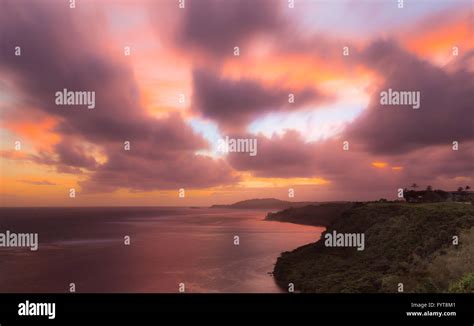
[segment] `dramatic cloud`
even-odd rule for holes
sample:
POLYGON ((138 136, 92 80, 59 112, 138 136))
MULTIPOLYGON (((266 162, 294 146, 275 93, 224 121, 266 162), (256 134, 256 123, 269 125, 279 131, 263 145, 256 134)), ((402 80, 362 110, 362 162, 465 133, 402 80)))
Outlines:
MULTIPOLYGON (((251 156, 246 153, 229 153, 229 161, 232 166, 239 170, 252 172, 255 176, 264 177, 313 177, 318 171, 315 170, 315 163, 313 160, 316 156, 314 150, 314 145, 306 144, 301 135, 296 131, 287 131, 284 135, 280 136, 275 135, 270 139, 263 136, 257 136, 257 146, 258 154, 255 156, 251 156)), ((252 134, 242 136, 233 136, 233 138, 253 138, 252 134)))
POLYGON ((101 166, 91 179, 81 183, 85 191, 91 192, 102 191, 112 191, 118 188, 128 188, 134 191, 146 191, 158 189, 169 189, 176 190, 180 188, 186 189, 208 187, 216 185, 235 183, 238 179, 230 175, 230 167, 222 160, 216 161, 206 156, 192 155, 183 153, 179 153, 166 159, 156 159, 150 160, 137 155, 118 152, 110 154, 108 163, 101 166))
POLYGON ((30 155, 29 159, 39 164, 56 165, 58 172, 79 174, 85 170, 93 171, 85 185, 88 190, 94 191, 100 188, 111 190, 122 187, 144 190, 159 189, 178 186, 202 187, 226 183, 234 180, 227 165, 222 162, 194 155, 195 151, 207 148, 207 144, 201 136, 195 134, 178 114, 158 119, 150 116, 140 103, 138 89, 132 69, 120 57, 121 53, 104 55, 110 51, 103 47, 98 34, 92 31, 99 31, 103 22, 100 13, 94 14, 89 24, 82 24, 76 15, 77 11, 52 3, 20 5, 7 1, 2 6, 0 21, 2 52, 0 59, 0 70, 11 78, 18 96, 22 98, 29 110, 39 110, 58 119, 56 131, 63 140, 54 146, 54 153, 42 152, 30 155), (95 91, 96 104, 94 109, 88 109, 84 106, 76 105, 65 107, 55 105, 55 92, 65 89, 76 91, 95 91), (86 148, 81 142, 99 148, 106 155, 106 163, 100 165, 94 157, 85 152, 86 148), (13 54, 16 45, 22 45, 22 55, 18 57, 13 54), (124 141, 129 141, 131 145, 130 154, 125 154, 124 141))
MULTIPOLYGON (((3 192, 52 183, 59 187, 31 187, 48 190, 79 184, 83 193, 112 192, 123 188, 136 192, 159 190, 218 187, 220 194, 235 191, 240 199, 253 185, 277 188, 295 181, 312 189, 302 192, 306 199, 315 199, 313 191, 320 190, 326 199, 367 199, 385 196, 394 198, 397 189, 414 183, 449 189, 473 183, 474 127, 472 116, 474 98, 474 51, 472 43, 472 13, 467 13, 468 1, 440 7, 424 3, 402 11, 389 4, 355 5, 350 1, 339 4, 296 1, 296 8, 290 9, 287 1, 261 0, 186 0, 186 7, 180 10, 178 1, 125 1, 80 2, 75 9, 56 1, 3 0, 0 15, 0 120, 2 173, 7 175, 3 192), (257 156, 246 153, 217 153, 213 144, 225 136, 258 139, 257 156), (416 110, 408 106, 380 105, 380 92, 388 90, 421 92, 421 107, 416 110), (62 90, 95 92, 95 109, 88 109, 86 105, 55 105, 55 93, 62 90), (459 56, 450 55, 454 45, 459 46, 459 56), (240 46, 241 56, 233 56, 234 46, 240 46), (459 151, 452 151, 452 141, 459 141, 459 151), (368 22, 375 12, 384 19, 368 22), (124 46, 131 46, 131 56, 124 55, 124 46), (16 140, 21 140, 22 150, 14 150, 16 140), (343 141, 349 141, 350 150, 343 150, 343 141), (178 102, 179 94, 187 95, 184 103, 178 102), (343 55, 344 46, 350 47, 350 55, 343 55), (14 55, 16 46, 21 47, 21 56, 14 55), (289 103, 289 94, 294 94, 294 103, 289 103)), ((110 194, 108 203, 116 203, 116 194, 110 194)))
POLYGON ((308 87, 298 91, 276 87, 265 87, 257 81, 245 79, 231 80, 222 78, 204 70, 195 70, 193 74, 193 83, 194 87, 193 96, 193 107, 206 117, 215 120, 225 129, 241 129, 247 125, 253 119, 267 112, 272 111, 289 110, 296 109, 310 102, 316 104, 331 98, 317 90, 308 87), (294 103, 289 103, 289 95, 294 94, 294 103))
POLYGON ((346 138, 363 144, 373 153, 401 153, 431 145, 444 145, 449 147, 453 141, 469 141, 474 139, 474 126, 472 116, 474 97, 474 73, 466 69, 468 62, 472 60, 472 54, 468 53, 456 60, 462 61, 461 69, 451 71, 444 69, 405 51, 391 41, 376 41, 362 52, 362 63, 377 72, 383 80, 382 84, 374 89, 370 104, 363 114, 349 126, 346 138), (419 91, 421 108, 415 110, 410 106, 380 105, 380 92, 390 89, 398 91, 419 91))
POLYGON ((261 0, 257 1, 241 0, 228 0, 224 1, 218 0, 192 0, 186 2, 186 8, 184 11, 184 17, 180 24, 177 34, 177 41, 181 47, 202 50, 211 55, 216 57, 231 56, 235 46, 241 47, 248 41, 260 34, 270 33, 274 33, 280 30, 285 23, 279 11, 280 7, 274 0, 261 0))
POLYGON ((46 180, 37 181, 31 180, 19 180, 22 182, 27 184, 43 186, 42 185, 50 186, 48 185, 55 185, 57 184, 46 180))
POLYGON ((96 160, 92 157, 86 154, 83 147, 76 144, 71 144, 71 141, 64 141, 64 140, 56 145, 55 151, 59 156, 61 163, 71 166, 78 167, 82 167, 90 170, 94 170, 97 166, 96 160))
MULTIPOLYGON (((51 3, 16 5, 12 2, 6 2, 2 10, 0 23, 2 47, 4 52, 0 59, 1 69, 15 80, 15 85, 30 105, 62 119, 61 130, 66 133, 79 133, 91 139, 117 139, 120 134, 141 135, 146 128, 139 126, 147 120, 140 108, 135 108, 138 89, 133 81, 133 74, 127 66, 119 64, 111 57, 103 57, 99 55, 100 41, 94 38, 94 34, 89 37, 91 31, 82 29, 84 24, 79 25, 73 10, 51 3), (87 90, 96 92, 96 110, 86 111, 81 106, 59 107, 55 105, 55 93, 64 89, 73 90, 87 90), (18 45, 22 47, 22 55, 18 57, 14 55, 14 48, 18 45)), ((97 23, 91 23, 88 29, 98 28, 97 23)), ((93 17, 99 21, 101 17, 93 17)))
MULTIPOLYGON (((291 130, 280 136, 275 135, 270 138, 258 136, 258 155, 252 157, 246 153, 229 153, 229 161, 236 170, 251 172, 254 177, 272 178, 321 177, 329 181, 328 190, 351 194, 352 198, 357 198, 353 193, 366 194, 374 192, 380 195, 394 197, 396 189, 410 185, 414 182, 424 186, 431 184, 449 189, 456 189, 462 182, 467 184, 473 181, 470 171, 474 156, 474 142, 466 143, 462 151, 453 151, 450 146, 433 146, 421 149, 404 155, 384 154, 374 156, 355 144, 351 144, 348 151, 343 150, 343 141, 336 139, 314 142, 305 142, 301 134, 291 130)), ((251 135, 244 135, 240 137, 251 137, 251 135)))

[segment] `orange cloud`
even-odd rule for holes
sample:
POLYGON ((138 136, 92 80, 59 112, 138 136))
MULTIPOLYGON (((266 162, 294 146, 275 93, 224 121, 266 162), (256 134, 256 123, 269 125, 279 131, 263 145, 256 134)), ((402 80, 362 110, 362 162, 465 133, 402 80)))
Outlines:
POLYGON ((473 47, 474 43, 472 42, 473 34, 472 17, 467 14, 463 13, 451 16, 451 19, 446 20, 447 15, 444 12, 442 16, 434 16, 421 23, 415 31, 411 28, 411 33, 404 33, 400 39, 408 49, 422 56, 434 57, 441 56, 445 58, 452 57, 452 50, 453 46, 459 47, 460 53, 466 52, 473 47))
POLYGON ((342 53, 340 57, 332 57, 328 63, 329 58, 321 58, 314 55, 302 54, 289 54, 284 56, 277 56, 261 58, 237 59, 232 58, 226 61, 223 68, 223 75, 229 78, 235 79, 244 78, 253 78, 263 82, 270 86, 278 82, 280 86, 282 82, 297 88, 304 88, 311 84, 318 85, 329 81, 342 80, 348 80, 355 81, 372 79, 373 73, 367 68, 360 66, 350 66, 344 62, 342 53), (247 69, 250 65, 253 69, 247 69))
POLYGON ((14 160, 19 160, 24 159, 27 157, 26 153, 22 152, 23 151, 9 150, 0 150, 0 158, 4 158, 14 160))
MULTIPOLYGON (((379 161, 375 161, 371 163, 372 166, 376 168, 381 169, 388 167, 390 165, 386 162, 379 161)), ((404 168, 401 166, 390 166, 391 170, 396 171, 400 171, 404 168)))
POLYGON ((324 178, 320 177, 281 178, 271 178, 255 177, 249 173, 242 173, 243 179, 238 185, 247 188, 265 188, 282 187, 286 187, 308 185, 326 185, 330 183, 330 181, 324 178))
POLYGON ((40 121, 21 121, 9 122, 4 125, 5 128, 8 129, 21 137, 25 138, 30 142, 37 148, 45 150, 50 150, 53 145, 57 144, 60 140, 60 136, 52 131, 57 124, 57 120, 51 117, 48 117, 40 121))
POLYGON ((383 168, 387 167, 388 163, 385 162, 375 161, 371 163, 371 165, 377 168, 383 168))

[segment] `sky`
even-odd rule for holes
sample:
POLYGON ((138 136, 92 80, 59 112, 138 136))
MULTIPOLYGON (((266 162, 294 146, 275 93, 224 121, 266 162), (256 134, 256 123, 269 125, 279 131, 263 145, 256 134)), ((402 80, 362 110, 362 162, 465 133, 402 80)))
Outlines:
POLYGON ((230 203, 245 199, 270 197, 295 201, 314 201, 396 199, 398 189, 417 184, 422 188, 453 190, 468 185, 473 186, 474 136, 474 6, 472 1, 404 1, 402 9, 396 0, 335 1, 295 0, 293 7, 288 0, 185 0, 183 9, 180 0, 101 0, 76 0, 73 7, 69 1, 41 0, 0 0, 0 206, 120 206, 124 205, 201 206, 230 203), (414 109, 409 105, 380 105, 380 93, 387 90, 420 92, 420 109, 414 109), (95 108, 89 109, 83 105, 57 105, 56 92, 64 90, 95 92, 95 108), (234 139, 257 139, 257 154, 219 151, 218 142, 227 137, 234 139))

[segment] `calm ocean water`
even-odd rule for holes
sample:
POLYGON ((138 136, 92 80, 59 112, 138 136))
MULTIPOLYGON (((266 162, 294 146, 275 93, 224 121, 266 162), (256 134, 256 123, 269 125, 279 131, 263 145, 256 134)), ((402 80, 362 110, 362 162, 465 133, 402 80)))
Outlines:
POLYGON ((267 210, 241 210, 198 208, 0 208, 0 232, 33 233, 39 233, 39 249, 35 253, 26 248, 0 248, 0 292, 69 292, 69 283, 75 283, 77 292, 178 292, 178 283, 184 283, 188 292, 280 292, 270 273, 279 254, 318 240, 323 228, 276 222, 264 221, 267 210), (132 239, 129 246, 124 245, 124 238, 127 234, 132 239), (240 236, 240 246, 234 246, 234 235, 240 236))

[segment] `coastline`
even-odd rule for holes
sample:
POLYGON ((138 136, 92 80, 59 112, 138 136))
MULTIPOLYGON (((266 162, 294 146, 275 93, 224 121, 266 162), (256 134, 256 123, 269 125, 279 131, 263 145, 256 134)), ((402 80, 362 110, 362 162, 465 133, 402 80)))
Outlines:
MULTIPOLYGON (((283 252, 277 259, 273 273, 276 283, 286 291, 289 283, 294 283, 295 291, 302 292, 342 293, 377 293, 400 292, 400 283, 404 292, 474 292, 474 262, 471 257, 474 250, 468 244, 474 240, 474 208, 471 204, 448 203, 413 204, 401 203, 357 203, 337 216, 332 218, 320 240, 300 247, 290 252, 283 252), (336 230, 340 232, 360 232, 366 235, 367 244, 364 251, 358 251, 353 248, 327 248, 323 240, 326 234, 336 230), (453 236, 459 236, 459 245, 453 245, 452 240, 453 236), (454 261, 457 268, 451 267, 454 261)), ((281 221, 286 222, 297 223, 299 217, 287 211, 281 221)), ((308 224, 307 218, 302 218, 304 224, 308 224)))

